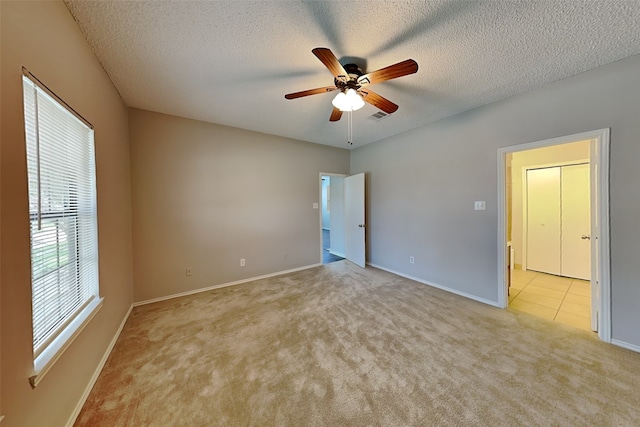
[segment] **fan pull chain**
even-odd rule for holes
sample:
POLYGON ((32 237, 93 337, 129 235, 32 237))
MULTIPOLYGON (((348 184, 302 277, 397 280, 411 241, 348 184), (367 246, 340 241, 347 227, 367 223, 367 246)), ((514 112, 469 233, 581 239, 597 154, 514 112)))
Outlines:
POLYGON ((352 115, 353 111, 349 109, 348 114, 348 139, 347 143, 350 145, 353 145, 353 134, 352 115))

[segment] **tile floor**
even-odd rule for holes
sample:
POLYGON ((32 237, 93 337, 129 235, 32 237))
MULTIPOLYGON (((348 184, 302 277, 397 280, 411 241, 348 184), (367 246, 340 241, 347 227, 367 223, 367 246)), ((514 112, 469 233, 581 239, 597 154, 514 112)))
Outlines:
POLYGON ((509 299, 509 308, 529 313, 544 318, 585 330, 591 331, 590 320, 591 293, 589 281, 587 281, 557 276, 525 270, 513 270, 509 299))

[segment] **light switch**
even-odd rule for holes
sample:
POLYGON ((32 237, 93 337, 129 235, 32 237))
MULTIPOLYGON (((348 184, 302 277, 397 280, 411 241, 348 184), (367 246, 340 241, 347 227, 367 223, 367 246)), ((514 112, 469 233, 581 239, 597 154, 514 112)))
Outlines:
POLYGON ((319 206, 318 203, 313 203, 313 209, 318 209, 319 206))
POLYGON ((484 201, 475 201, 474 204, 474 210, 486 210, 486 202, 484 201))

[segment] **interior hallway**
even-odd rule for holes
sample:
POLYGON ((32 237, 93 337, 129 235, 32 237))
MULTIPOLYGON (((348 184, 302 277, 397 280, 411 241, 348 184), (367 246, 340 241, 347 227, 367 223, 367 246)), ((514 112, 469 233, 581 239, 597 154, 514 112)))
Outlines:
POLYGON ((590 283, 588 281, 563 277, 527 270, 513 269, 509 300, 509 307, 513 309, 584 330, 591 331, 590 319, 591 301, 590 283))
POLYGON ((338 256, 330 253, 330 230, 326 229, 322 229, 323 247, 323 264, 331 263, 337 261, 343 260, 344 258, 338 256))

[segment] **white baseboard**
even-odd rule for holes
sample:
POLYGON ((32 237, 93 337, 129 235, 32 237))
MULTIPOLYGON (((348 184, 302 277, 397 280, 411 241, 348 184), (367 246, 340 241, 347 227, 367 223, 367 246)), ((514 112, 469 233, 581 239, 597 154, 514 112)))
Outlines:
POLYGON ((71 427, 73 426, 85 403, 112 351, 133 309, 133 305, 131 305, 109 345, 87 386, 81 398, 68 421, 66 425, 67 427, 71 427))
POLYGON ((470 299, 492 306, 496 307, 501 308, 496 301, 494 301, 479 297, 475 295, 470 294, 445 286, 434 283, 390 269, 382 266, 370 263, 367 263, 367 265, 383 270, 408 279, 433 287, 470 299))
POLYGON ((640 346, 632 344, 622 341, 614 339, 611 339, 611 344, 627 349, 633 351, 640 353, 640 346))
POLYGON ((134 302, 133 306, 135 307, 153 303, 171 299, 195 294, 221 288, 233 286, 253 281, 272 277, 308 269, 317 267, 322 265, 321 263, 317 263, 301 267, 254 277, 243 279, 236 281, 197 289, 184 292, 142 301, 134 302))

